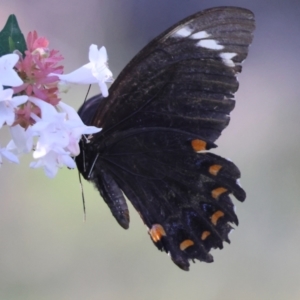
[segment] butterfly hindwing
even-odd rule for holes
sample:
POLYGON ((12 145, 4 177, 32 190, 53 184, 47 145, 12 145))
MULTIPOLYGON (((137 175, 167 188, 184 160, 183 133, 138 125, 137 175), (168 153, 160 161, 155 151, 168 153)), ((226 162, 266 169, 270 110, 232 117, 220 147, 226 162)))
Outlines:
POLYGON ((228 234, 232 228, 230 224, 238 224, 230 193, 242 202, 245 198, 245 192, 237 183, 240 173, 237 167, 231 162, 206 151, 215 146, 214 142, 229 123, 229 114, 235 103, 233 95, 238 88, 237 73, 241 71, 241 62, 246 58, 254 29, 254 18, 252 13, 245 9, 230 7, 208 9, 196 14, 178 23, 149 43, 123 70, 111 87, 107 98, 96 96, 84 104, 78 112, 86 124, 101 127, 102 131, 88 140, 81 140, 81 153, 76 159, 79 170, 87 180, 93 181, 121 226, 128 229, 129 221, 128 209, 123 193, 131 202, 149 229, 149 235, 156 246, 161 250, 168 252, 175 263, 184 270, 188 270, 190 260, 212 261, 211 248, 223 248, 223 241, 229 242, 228 234))

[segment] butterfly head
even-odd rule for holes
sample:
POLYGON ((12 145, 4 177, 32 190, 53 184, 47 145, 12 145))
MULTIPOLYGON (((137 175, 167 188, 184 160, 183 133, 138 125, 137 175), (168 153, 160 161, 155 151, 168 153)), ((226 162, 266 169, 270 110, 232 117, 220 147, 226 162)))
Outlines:
MULTIPOLYGON (((97 151, 96 146, 93 142, 96 135, 83 135, 79 144, 80 148, 80 153, 75 160, 79 171, 83 176, 86 180, 90 180, 93 169, 93 165, 97 159, 97 151), (88 159, 86 157, 94 157, 94 160, 88 159)), ((100 95, 96 95, 98 96, 93 97, 85 102, 83 104, 78 111, 80 117, 85 125, 91 126, 94 118, 94 115, 102 99, 104 98, 100 95)))

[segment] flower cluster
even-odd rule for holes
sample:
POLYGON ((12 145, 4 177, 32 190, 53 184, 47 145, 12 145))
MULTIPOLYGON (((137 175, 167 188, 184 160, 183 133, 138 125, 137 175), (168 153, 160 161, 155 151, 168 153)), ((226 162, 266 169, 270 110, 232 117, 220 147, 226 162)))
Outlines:
POLYGON ((20 155, 33 151, 33 156, 35 160, 29 165, 33 168, 43 167, 47 176, 54 177, 60 167, 65 166, 75 169, 74 157, 79 154, 79 141, 84 134, 93 134, 99 132, 100 128, 84 125, 80 118, 74 109, 60 100, 59 95, 59 85, 67 83, 87 84, 98 83, 104 97, 108 97, 108 90, 105 82, 112 82, 112 74, 107 65, 107 55, 105 47, 98 49, 96 45, 90 45, 89 58, 90 62, 78 69, 68 74, 63 74, 63 67, 59 65, 63 58, 57 50, 48 50, 49 42, 43 37, 39 37, 35 31, 28 34, 26 42, 27 49, 23 56, 18 50, 0 57, 0 129, 5 125, 9 126, 12 139, 5 148, 0 148, 0 165, 3 157, 14 163, 18 163, 20 155))

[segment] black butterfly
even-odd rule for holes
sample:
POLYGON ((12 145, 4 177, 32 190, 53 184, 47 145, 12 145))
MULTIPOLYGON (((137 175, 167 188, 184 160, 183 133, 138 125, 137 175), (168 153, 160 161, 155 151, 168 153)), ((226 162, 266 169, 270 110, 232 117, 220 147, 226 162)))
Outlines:
POLYGON ((102 132, 81 140, 81 154, 75 159, 80 172, 86 179, 93 182, 119 224, 126 230, 129 226, 129 213, 124 195, 129 199, 149 229, 149 234, 153 242, 159 249, 168 253, 175 264, 185 270, 189 270, 189 260, 197 259, 201 261, 212 262, 211 248, 223 248, 223 241, 229 242, 228 235, 232 228, 231 223, 239 224, 229 195, 233 194, 240 202, 247 196, 236 180, 241 176, 238 168, 231 162, 219 156, 205 151, 217 146, 213 143, 229 123, 229 114, 234 107, 233 95, 238 89, 237 73, 241 71, 241 62, 246 58, 255 26, 253 13, 245 9, 233 7, 220 7, 206 10, 195 14, 179 22, 164 32, 146 46, 124 69, 109 89, 109 95, 106 99, 99 95, 92 98, 80 108, 79 113, 84 123, 102 128, 102 132))

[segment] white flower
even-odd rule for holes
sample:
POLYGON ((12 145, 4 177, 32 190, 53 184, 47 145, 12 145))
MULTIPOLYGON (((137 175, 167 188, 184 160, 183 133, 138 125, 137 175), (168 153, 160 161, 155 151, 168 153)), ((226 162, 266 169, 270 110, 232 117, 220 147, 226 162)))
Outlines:
POLYGON ((71 152, 73 156, 75 156, 79 155, 80 151, 79 146, 79 142, 82 136, 82 135, 87 134, 87 135, 96 133, 101 131, 103 129, 92 126, 87 126, 83 123, 81 119, 75 110, 70 106, 61 101, 58 105, 59 108, 66 113, 67 117, 67 125, 70 129, 69 134, 69 144, 66 148, 71 152))
POLYGON ((26 102, 28 98, 28 96, 20 96, 12 97, 13 95, 13 90, 11 89, 5 89, 4 91, 2 86, 0 86, 0 129, 5 123, 9 126, 10 126, 12 125, 15 119, 15 108, 16 108, 20 105, 26 102))
POLYGON ((74 109, 61 101, 58 107, 63 111, 59 112, 53 106, 37 98, 30 97, 29 100, 41 109, 41 118, 33 114, 31 116, 36 122, 30 129, 33 136, 37 136, 38 138, 33 156, 37 160, 29 165, 33 168, 43 167, 47 176, 52 177, 56 175, 58 168, 59 168, 65 165, 70 168, 75 168, 75 163, 72 157, 78 155, 80 151, 78 145, 81 138, 82 134, 92 134, 100 131, 101 129, 91 126, 85 126, 74 109))
POLYGON ((11 54, 7 54, 0 57, 0 85, 11 86, 15 87, 23 84, 23 82, 16 72, 13 68, 18 61, 19 60, 19 56, 17 54, 13 53, 11 54))
POLYGON ((112 74, 108 67, 107 62, 108 58, 107 57, 106 47, 102 47, 98 50, 97 45, 92 44, 89 49, 89 58, 90 62, 72 72, 68 74, 63 74, 63 75, 51 73, 50 76, 57 76, 62 81, 71 83, 84 84, 89 84, 98 83, 102 94, 104 97, 108 97, 108 89, 105 83, 113 81, 112 74))
POLYGON ((93 126, 88 126, 84 124, 79 116, 75 110, 75 109, 65 103, 61 101, 60 101, 58 105, 58 106, 62 111, 66 113, 67 118, 68 122, 69 125, 76 129, 78 135, 87 134, 93 134, 101 131, 103 129, 93 126))
POLYGON ((70 168, 72 169, 76 167, 74 160, 70 157, 69 153, 60 148, 55 149, 54 147, 53 150, 50 151, 45 155, 38 160, 30 163, 30 167, 32 168, 36 168, 43 167, 45 172, 48 177, 52 178, 56 175, 59 168, 64 166, 65 165, 70 168))
POLYGON ((36 148, 33 154, 33 158, 40 158, 44 156, 51 151, 59 149, 62 150, 67 146, 69 142, 67 129, 65 124, 66 114, 64 113, 60 113, 51 105, 41 100, 31 97, 30 100, 41 109, 42 119, 32 114, 32 118, 37 122, 31 128, 34 136, 38 136, 39 138, 37 142, 36 148))

